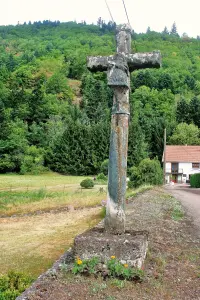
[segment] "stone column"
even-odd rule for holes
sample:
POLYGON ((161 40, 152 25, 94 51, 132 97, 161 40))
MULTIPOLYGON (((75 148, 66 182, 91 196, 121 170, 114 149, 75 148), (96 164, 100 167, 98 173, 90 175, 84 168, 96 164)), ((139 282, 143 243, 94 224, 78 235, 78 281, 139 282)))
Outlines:
POLYGON ((122 26, 118 27, 116 36, 117 46, 117 53, 114 65, 110 69, 108 83, 112 88, 114 93, 111 123, 110 150, 109 154, 108 181, 108 194, 105 224, 105 230, 115 234, 121 234, 125 232, 125 208, 126 186, 127 164, 128 137, 129 113, 130 115, 129 103, 130 76, 126 60, 125 55, 130 53, 131 49, 131 29, 126 25, 122 26))

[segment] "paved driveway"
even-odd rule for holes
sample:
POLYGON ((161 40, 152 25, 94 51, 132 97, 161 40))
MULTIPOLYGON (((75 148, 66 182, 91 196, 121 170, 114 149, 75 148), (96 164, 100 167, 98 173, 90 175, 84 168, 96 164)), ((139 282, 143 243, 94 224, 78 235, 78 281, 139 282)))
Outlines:
POLYGON ((165 189, 172 195, 177 199, 180 200, 183 206, 186 210, 190 216, 192 216, 194 223, 199 229, 199 236, 200 234, 200 189, 196 189, 192 188, 191 189, 189 185, 180 184, 176 184, 172 186, 170 185, 165 186, 165 189))

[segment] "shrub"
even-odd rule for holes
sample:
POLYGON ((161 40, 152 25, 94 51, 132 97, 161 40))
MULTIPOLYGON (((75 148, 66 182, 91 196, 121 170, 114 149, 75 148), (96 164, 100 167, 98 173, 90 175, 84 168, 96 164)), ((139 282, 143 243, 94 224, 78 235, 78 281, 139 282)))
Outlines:
POLYGON ((43 166, 44 162, 44 151, 42 148, 38 148, 35 146, 31 146, 27 148, 21 165, 20 172, 22 174, 30 173, 31 174, 39 174, 46 171, 47 169, 43 166))
POLYGON ((134 166, 135 167, 131 167, 129 170, 130 177, 130 181, 128 183, 128 188, 134 188, 138 186, 139 184, 140 186, 140 180, 141 176, 140 176, 138 168, 134 166))
POLYGON ((88 178, 84 179, 80 184, 80 186, 83 188, 90 189, 88 188, 93 188, 94 187, 94 183, 92 179, 88 178))
POLYGON ((17 296, 18 296, 32 283, 33 279, 26 275, 22 273, 13 271, 11 271, 6 275, 0 276, 0 300, 15 300, 17 296))
POLYGON ((190 183, 191 187, 198 188, 200 188, 200 173, 195 174, 191 175, 190 179, 190 183))
POLYGON ((99 174, 98 174, 96 179, 99 181, 107 181, 107 176, 102 173, 101 173, 99 174))
POLYGON ((129 189, 130 188, 137 187, 144 184, 157 185, 163 184, 162 183, 162 169, 160 165, 160 163, 157 158, 151 160, 148 158, 143 160, 139 163, 138 167, 132 167, 130 170, 130 180, 128 184, 129 189))
POLYGON ((100 168, 101 173, 102 173, 107 176, 108 174, 108 169, 109 159, 107 159, 103 161, 100 168))

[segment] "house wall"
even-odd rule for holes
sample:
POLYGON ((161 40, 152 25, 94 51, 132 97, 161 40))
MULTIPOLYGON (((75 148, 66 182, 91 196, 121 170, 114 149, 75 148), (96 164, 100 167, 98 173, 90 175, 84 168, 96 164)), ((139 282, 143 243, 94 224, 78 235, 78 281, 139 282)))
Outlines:
POLYGON ((183 174, 186 174, 186 179, 189 180, 189 175, 196 174, 196 173, 200 173, 200 169, 193 169, 192 166, 192 162, 190 163, 179 163, 179 169, 183 169, 183 174))
MULTIPOLYGON (((196 173, 200 173, 200 169, 193 169, 192 166, 192 161, 191 163, 187 162, 186 163, 180 162, 179 165, 179 170, 183 170, 183 174, 186 174, 186 177, 181 176, 179 175, 177 179, 178 179, 178 182, 186 182, 186 180, 189 180, 189 175, 196 174, 196 173)), ((171 171, 171 162, 167 162, 166 165, 166 182, 169 183, 171 178, 170 179, 171 171)))

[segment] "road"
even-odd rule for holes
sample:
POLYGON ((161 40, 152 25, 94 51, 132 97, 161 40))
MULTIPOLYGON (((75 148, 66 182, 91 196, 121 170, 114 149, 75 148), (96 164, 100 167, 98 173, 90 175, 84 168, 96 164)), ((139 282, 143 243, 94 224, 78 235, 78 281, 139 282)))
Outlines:
POLYGON ((194 222, 194 224, 198 227, 199 237, 200 235, 200 189, 196 189, 192 188, 191 189, 189 185, 178 184, 172 185, 174 186, 169 185, 165 186, 165 189, 173 196, 182 203, 183 207, 185 208, 187 212, 192 218, 194 222))

